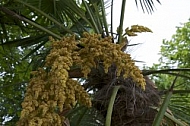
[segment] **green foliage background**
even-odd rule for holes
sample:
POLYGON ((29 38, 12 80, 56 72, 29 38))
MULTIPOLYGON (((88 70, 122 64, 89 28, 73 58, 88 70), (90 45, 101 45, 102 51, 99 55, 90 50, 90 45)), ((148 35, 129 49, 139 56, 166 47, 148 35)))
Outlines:
POLYGON ((163 93, 169 89, 175 77, 174 75, 178 74, 179 73, 180 74, 173 89, 173 94, 170 100, 170 103, 168 107, 172 112, 174 116, 183 120, 189 124, 190 124, 190 79, 189 73, 190 63, 190 19, 188 22, 181 24, 181 26, 180 27, 176 27, 176 32, 173 36, 172 34, 171 40, 163 40, 163 45, 162 43, 160 54, 161 52, 161 56, 159 60, 160 62, 159 64, 155 64, 149 69, 156 70, 163 69, 167 69, 167 71, 160 72, 163 74, 155 74, 152 78, 158 86, 159 90, 163 91, 163 93))

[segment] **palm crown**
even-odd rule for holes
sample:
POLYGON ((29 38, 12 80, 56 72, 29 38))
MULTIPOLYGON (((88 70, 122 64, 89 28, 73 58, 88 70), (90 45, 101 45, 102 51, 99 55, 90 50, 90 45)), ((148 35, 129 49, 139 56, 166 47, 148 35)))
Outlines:
MULTIPOLYGON (((84 1, 68 0, 61 0, 57 1, 47 0, 8 0, 10 1, 2 0, 0 4, 1 42, 1 56, 3 60, 2 65, 9 61, 8 65, 0 68, 5 72, 2 78, 2 87, 8 87, 7 90, 2 90, 2 94, 1 98, 10 103, 13 102, 5 95, 12 90, 16 90, 16 95, 10 97, 19 99, 15 102, 16 109, 9 109, 8 116, 13 117, 9 124, 17 122, 21 116, 18 125, 27 124, 26 120, 22 121, 22 115, 27 115, 27 113, 23 114, 23 109, 20 115, 21 107, 20 105, 23 99, 22 108, 26 107, 28 103, 26 96, 32 91, 32 84, 37 86, 41 83, 36 81, 37 78, 41 78, 41 81, 45 81, 49 78, 48 82, 54 83, 52 76, 56 75, 58 78, 64 74, 67 79, 68 83, 65 83, 67 88, 57 91, 62 93, 59 97, 59 103, 55 108, 55 113, 61 117, 66 117, 62 120, 56 119, 64 125, 69 125, 68 118, 71 125, 105 125, 110 125, 110 121, 114 125, 138 125, 143 124, 148 125, 159 123, 159 116, 162 120, 164 113, 160 111, 159 115, 155 120, 154 118, 157 112, 156 108, 158 108, 160 103, 160 96, 158 91, 154 84, 146 77, 143 78, 142 74, 147 75, 153 71, 141 71, 134 65, 134 61, 130 59, 130 55, 123 52, 127 46, 127 36, 136 36, 140 32, 151 32, 151 30, 144 26, 134 25, 130 28, 126 28, 123 34, 123 24, 126 0, 122 1, 120 24, 117 32, 113 32, 113 24, 107 24, 105 7, 109 7, 112 14, 113 1, 93 0, 84 1), (68 91, 75 92, 70 100, 71 101, 67 100, 68 104, 62 101, 64 95, 63 91, 68 91), (69 61, 69 67, 58 65, 62 68, 56 73, 57 69, 53 69, 53 65, 66 62, 69 61), (69 78, 78 78, 79 82, 83 82, 83 87, 78 83, 69 78), (57 51, 66 49, 70 53, 63 54, 57 51), (125 74, 127 70, 133 71, 132 74, 125 74), (66 59, 63 57, 74 57, 72 60, 66 59), (37 71, 37 73, 30 75, 30 71, 37 71), (95 49, 96 51, 89 52, 88 49, 95 49), (91 106, 92 101, 92 107, 88 108, 82 105, 91 106), (121 64, 124 68, 119 70, 121 64), (121 57, 125 57, 126 63, 121 57), (143 87, 141 83, 147 83, 143 87), (139 86, 145 88, 145 92, 139 86), (91 41, 96 42, 96 44, 90 43, 91 41), (50 35, 54 39, 49 39, 50 35), (63 74, 58 76, 58 72, 63 74), (28 85, 27 91, 24 89, 28 85), (89 97, 94 100, 89 101, 89 97), (109 53, 111 48, 113 52, 109 53), (62 103, 68 107, 62 106, 62 103), (37 68, 45 68, 40 70, 37 68), (55 42, 52 47, 52 42, 55 42), (85 35, 86 32, 90 34, 85 35), (118 60, 122 62, 117 63, 118 60), (93 93, 86 93, 90 91, 93 93), (116 39, 114 39, 116 33, 116 39), (56 52, 56 58, 54 55, 56 52), (99 51, 96 50, 98 47, 99 51), (78 58, 83 60, 78 60, 78 58)), ((152 0, 135 1, 138 8, 139 4, 144 12, 152 13, 154 10, 154 4, 152 0)), ((161 121, 176 125, 172 121, 168 121, 168 117, 161 121)), ((2 112, 6 114, 7 108, 2 108, 2 112)), ((36 99, 38 99, 38 95, 35 93, 36 99)), ((166 108, 161 108, 162 111, 166 110, 166 108)), ((2 119, 6 115, 1 115, 2 119)), ((44 104, 40 102, 37 100, 39 104, 44 104)), ((38 109, 40 105, 36 105, 38 109)), ((69 96, 69 93, 65 93, 69 96)), ((70 99, 67 97, 64 99, 70 99)), ((43 123, 39 121, 38 123, 43 123)))

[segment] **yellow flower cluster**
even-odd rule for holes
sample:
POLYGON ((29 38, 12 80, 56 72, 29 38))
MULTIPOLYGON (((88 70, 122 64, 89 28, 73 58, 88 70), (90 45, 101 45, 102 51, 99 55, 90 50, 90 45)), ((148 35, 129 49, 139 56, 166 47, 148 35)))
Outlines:
POLYGON ((84 44, 84 48, 82 48, 79 52, 79 54, 82 60, 82 65, 81 63, 82 68, 82 72, 83 72, 85 77, 87 77, 87 76, 91 70, 92 67, 96 67, 97 64, 95 63, 98 62, 103 61, 104 67, 104 69, 106 73, 108 72, 108 68, 113 64, 115 64, 117 67, 117 74, 119 77, 121 73, 124 72, 124 78, 130 77, 139 85, 137 86, 141 86, 144 91, 145 87, 146 84, 142 74, 138 67, 135 66, 134 62, 131 58, 130 55, 125 53, 121 51, 122 46, 121 45, 112 43, 112 39, 111 37, 101 38, 100 35, 96 34, 92 34, 84 33, 84 38, 81 38, 80 41, 83 46, 84 44))
POLYGON ((133 36, 137 36, 136 32, 137 33, 146 32, 152 32, 150 29, 144 26, 138 25, 133 25, 132 24, 131 29, 127 28, 125 30, 125 34, 123 35, 133 36))
POLYGON ((48 73, 42 68, 37 71, 33 72, 33 76, 34 76, 31 80, 27 88, 27 89, 24 100, 22 103, 22 107, 23 109, 21 112, 21 114, 19 122, 16 124, 19 126, 40 126, 45 125, 54 124, 58 126, 61 126, 63 118, 62 118, 56 113, 55 112, 57 105, 58 104, 54 96, 55 92, 54 91, 48 89, 52 86, 53 81, 50 80, 53 78, 49 79, 48 73))
POLYGON ((20 119, 17 125, 20 126, 38 126, 53 125, 62 126, 64 118, 59 116, 56 112, 62 112, 64 108, 69 109, 75 106, 76 102, 80 102, 80 103, 90 107, 91 105, 91 101, 88 94, 78 82, 69 78, 68 71, 73 64, 73 57, 75 56, 75 61, 77 55, 74 50, 77 48, 76 43, 74 36, 58 41, 52 40, 53 42, 52 48, 49 55, 46 58, 46 67, 42 68, 37 71, 33 72, 34 77, 31 80, 28 86, 22 106, 23 110, 22 110, 20 119))
POLYGON ((66 100, 71 102, 68 102, 68 105, 72 105, 71 104, 75 105, 75 102, 73 101, 77 101, 82 104, 87 106, 91 106, 91 101, 88 94, 85 92, 84 93, 84 88, 76 81, 72 79, 68 79, 67 82, 67 86, 69 90, 66 91, 66 96, 68 96, 67 99, 69 100, 66 100))
POLYGON ((28 86, 22 106, 23 110, 22 110, 20 119, 17 125, 22 126, 28 125, 29 126, 34 126, 55 125, 60 126, 63 124, 64 118, 59 116, 58 112, 62 112, 63 108, 70 109, 78 102, 87 106, 91 107, 91 102, 90 98, 88 94, 78 82, 74 80, 69 78, 69 71, 71 66, 79 66, 84 74, 86 78, 91 71, 91 68, 95 67, 96 68, 99 62, 103 62, 105 72, 107 73, 110 66, 114 63, 117 67, 117 76, 123 75, 125 78, 130 77, 140 86, 145 90, 145 81, 142 75, 140 70, 134 65, 134 61, 131 59, 130 55, 125 53, 121 51, 122 45, 112 43, 112 37, 101 38, 99 34, 92 34, 84 33, 83 37, 78 41, 75 40, 75 36, 67 37, 61 40, 57 41, 51 39, 52 43, 52 48, 49 55, 46 58, 46 62, 45 67, 33 72, 33 77, 30 82, 28 86), (84 46, 83 48, 79 48, 76 44, 80 44, 84 46))
POLYGON ((52 40, 53 42, 53 48, 48 56, 47 55, 46 62, 47 60, 46 65, 51 67, 51 71, 49 73, 55 83, 54 85, 56 85, 56 88, 51 88, 50 86, 50 89, 52 89, 56 92, 55 95, 57 101, 58 99, 58 105, 61 112, 64 105, 65 108, 72 108, 76 103, 76 101, 80 102, 85 105, 90 107, 91 105, 91 101, 88 94, 78 82, 69 78, 68 71, 69 71, 71 66, 77 61, 80 61, 80 59, 77 52, 75 51, 79 48, 75 45, 77 45, 75 38, 75 36, 72 36, 70 37, 65 38, 61 41, 56 41, 52 40), (82 98, 78 98, 79 96, 83 96, 82 98))

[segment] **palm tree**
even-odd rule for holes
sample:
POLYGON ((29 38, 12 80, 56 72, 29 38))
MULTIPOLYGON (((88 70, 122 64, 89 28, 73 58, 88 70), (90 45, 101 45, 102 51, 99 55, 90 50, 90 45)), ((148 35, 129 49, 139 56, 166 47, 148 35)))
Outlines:
MULTIPOLYGON (((56 39, 60 39, 65 36, 69 36, 75 33, 76 39, 80 39, 83 33, 84 32, 101 34, 102 39, 111 35, 113 39, 115 34, 117 38, 112 40, 113 44, 116 41, 118 45, 123 42, 124 38, 126 42, 128 39, 123 37, 123 23, 125 8, 125 4, 126 0, 122 1, 121 15, 118 33, 113 32, 113 23, 110 24, 110 32, 109 30, 106 17, 105 7, 109 7, 113 13, 113 0, 105 2, 102 0, 90 0, 86 1, 66 0, 55 1, 47 0, 29 0, 31 1, 23 0, 3 0, 0 4, 1 42, 2 57, 7 57, 13 61, 11 69, 13 74, 18 74, 17 68, 24 64, 28 64, 25 68, 24 74, 29 74, 30 71, 33 71, 40 67, 44 66, 46 57, 50 52, 51 48, 49 38, 51 36, 56 39)), ((159 93, 152 81, 146 77, 147 71, 142 73, 145 75, 146 85, 146 90, 142 91, 131 78, 124 79, 124 77, 116 78, 115 71, 117 67, 114 63, 109 69, 109 73, 105 73, 104 68, 101 62, 97 62, 99 67, 93 68, 88 76, 88 79, 84 79, 79 67, 73 67, 69 72, 69 78, 78 78, 79 81, 83 82, 83 86, 91 95, 92 99, 92 108, 88 108, 79 104, 78 104, 72 109, 68 111, 66 110, 59 114, 68 118, 71 125, 99 125, 110 124, 110 118, 111 116, 111 125, 152 125, 157 112, 155 108, 149 106, 159 107, 160 99, 159 93), (115 101, 112 107, 111 99, 115 101)), ((19 99, 23 99, 23 87, 26 87, 29 78, 24 78, 18 79, 19 83, 15 83, 14 77, 10 82, 3 83, 2 87, 6 87, 5 84, 12 83, 12 86, 17 90, 21 90, 18 94, 19 99)), ((154 9, 154 4, 152 0, 141 0, 139 1, 135 0, 137 6, 140 4, 144 12, 152 13, 154 9)), ((7 115, 13 117, 12 124, 14 124, 20 114, 11 114, 16 112, 14 111, 7 115)), ((137 32, 132 28, 125 33, 125 37, 126 37, 137 32)), ((66 120, 64 125, 70 125, 66 120)), ((78 47, 85 48, 79 43, 78 47)), ((6 108, 2 106, 2 110, 6 110, 6 108)), ((5 90, 3 94, 7 94, 5 90)), ((17 108, 21 108, 20 104, 17 108)), ((149 29, 145 28, 147 32, 149 29)), ((11 104, 10 100, 7 101, 11 104)), ((2 82, 6 82, 3 79, 2 82)), ((156 1, 160 3, 159 0, 156 1)), ((126 45, 124 49, 128 46, 126 45)))

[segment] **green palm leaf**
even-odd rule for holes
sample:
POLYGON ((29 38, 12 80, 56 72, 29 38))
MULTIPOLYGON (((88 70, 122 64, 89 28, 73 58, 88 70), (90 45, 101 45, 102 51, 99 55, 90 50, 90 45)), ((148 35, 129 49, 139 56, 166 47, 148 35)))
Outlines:
POLYGON ((87 108, 83 106, 78 106, 80 107, 77 107, 69 112, 67 116, 65 117, 68 117, 70 121, 70 125, 73 126, 104 126, 104 119, 102 115, 94 108, 87 108))
MULTIPOLYGON (((137 8, 139 3, 141 7, 143 11, 144 13, 146 8, 147 13, 152 13, 154 10, 154 4, 153 0, 135 0, 137 8)), ((159 0, 156 0, 157 2, 161 4, 159 0)))

